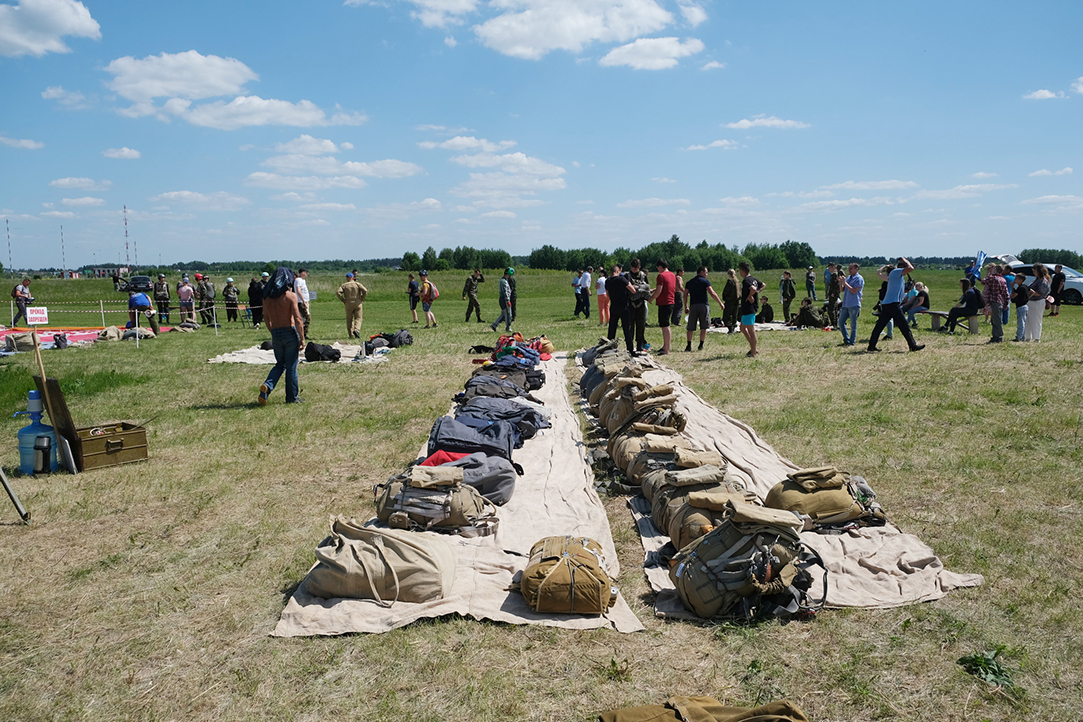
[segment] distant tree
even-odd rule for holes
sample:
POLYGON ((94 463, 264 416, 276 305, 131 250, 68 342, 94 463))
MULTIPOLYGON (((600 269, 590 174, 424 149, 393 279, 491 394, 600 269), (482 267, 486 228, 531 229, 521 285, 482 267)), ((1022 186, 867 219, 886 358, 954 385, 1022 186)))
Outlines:
POLYGON ((451 264, 448 259, 444 258, 437 258, 435 262, 432 265, 432 269, 436 271, 447 271, 451 269, 451 264))
POLYGON ((411 251, 408 251, 403 254, 401 265, 404 270, 416 272, 422 268, 420 256, 416 253, 411 251))
POLYGON ((458 246, 454 252, 454 257, 453 266, 458 269, 471 269, 478 266, 480 262, 478 251, 468 246, 458 246))
POLYGON ((429 246, 422 255, 421 262, 423 268, 428 269, 435 267, 435 263, 438 257, 436 252, 432 246, 429 246))
POLYGON ((582 250, 578 249, 573 249, 565 251, 565 261, 564 270, 571 271, 575 271, 585 267, 582 250))
POLYGON ((267 273, 273 275, 277 267, 274 262, 268 262, 263 265, 262 271, 267 273))
POLYGON ((809 244, 802 242, 800 243, 789 240, 779 246, 786 259, 785 267, 790 269, 805 268, 810 265, 815 266, 820 265, 819 259, 809 244))
POLYGON ((455 261, 455 253, 453 249, 449 248, 443 248, 439 253, 439 258, 447 260, 449 264, 449 266, 453 266, 455 261))
POLYGON ((1034 249, 1025 249, 1018 254, 1019 259, 1027 263, 1034 263, 1059 264, 1083 271, 1083 256, 1075 252, 1068 250, 1034 249))
POLYGON ((475 264, 477 267, 489 269, 503 269, 513 265, 513 260, 510 254, 506 251, 493 249, 486 249, 478 252, 478 259, 475 264))
POLYGON ((564 270, 566 266, 566 252, 551 245, 546 244, 540 248, 532 251, 529 258, 529 267, 539 269, 564 270))
POLYGON ((749 244, 744 249, 742 253, 756 270, 776 269, 788 267, 788 261, 782 250, 777 246, 766 244, 761 245, 749 244))

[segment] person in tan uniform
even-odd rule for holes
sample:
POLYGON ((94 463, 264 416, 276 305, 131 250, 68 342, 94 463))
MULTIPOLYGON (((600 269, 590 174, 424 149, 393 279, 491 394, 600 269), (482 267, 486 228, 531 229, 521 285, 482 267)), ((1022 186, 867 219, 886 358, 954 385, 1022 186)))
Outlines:
POLYGON ((337 291, 337 296, 345 305, 348 336, 352 338, 360 338, 360 330, 363 318, 362 304, 367 294, 367 289, 357 281, 353 273, 348 273, 346 282, 341 285, 337 291))

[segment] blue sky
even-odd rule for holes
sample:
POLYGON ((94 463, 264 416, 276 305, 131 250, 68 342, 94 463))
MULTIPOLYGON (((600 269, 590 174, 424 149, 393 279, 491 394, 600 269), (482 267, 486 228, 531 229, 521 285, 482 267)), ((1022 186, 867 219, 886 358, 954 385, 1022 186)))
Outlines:
POLYGON ((141 264, 188 260, 369 258, 462 245, 524 253, 547 243, 563 247, 636 247, 671 236, 731 245, 805 241, 821 254, 973 255, 1042 247, 1082 249, 1083 4, 1077 2, 747 3, 693 0, 417 0, 274 2, 0 0, 0 212, 9 222, 14 266, 59 266, 62 224, 68 266, 124 260, 123 205, 141 264))

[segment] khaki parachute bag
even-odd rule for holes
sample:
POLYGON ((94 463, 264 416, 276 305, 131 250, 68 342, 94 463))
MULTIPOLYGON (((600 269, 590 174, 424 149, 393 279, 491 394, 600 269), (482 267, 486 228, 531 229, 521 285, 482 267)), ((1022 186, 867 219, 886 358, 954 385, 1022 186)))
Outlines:
POLYGON ((531 547, 530 557, 519 582, 519 590, 532 610, 543 613, 603 614, 616 602, 617 592, 606 571, 602 547, 595 541, 585 537, 555 536, 542 539, 531 547))
POLYGON ((672 696, 664 704, 635 707, 604 712, 599 715, 598 722, 808 722, 806 715, 796 704, 787 700, 777 700, 752 708, 730 706, 710 697, 694 697, 672 696))
POLYGON ((455 555, 451 546, 441 538, 399 530, 360 525, 354 520, 338 516, 331 519, 331 534, 316 550, 317 564, 308 574, 304 583, 308 592, 318 597, 371 599, 388 608, 396 602, 420 603, 445 598, 451 591, 455 574, 455 555))
POLYGON ((727 464, 720 454, 714 451, 698 451, 682 448, 675 448, 671 454, 653 454, 649 452, 642 452, 633 459, 626 473, 628 478, 639 483, 644 497, 649 501, 653 502, 655 491, 665 486, 665 472, 709 466, 728 468, 727 464))
POLYGON ((456 534, 467 537, 488 536, 496 532, 498 525, 496 507, 473 487, 463 483, 464 471, 461 467, 430 466, 412 466, 401 474, 374 488, 377 517, 393 528, 415 530, 427 530, 456 534))
POLYGON ((863 478, 838 471, 835 467, 816 467, 794 471, 783 481, 771 488, 765 499, 765 506, 793 512, 810 518, 815 529, 848 524, 852 522, 862 526, 883 526, 887 520, 881 506, 875 499, 876 495, 863 478))
POLYGON ((652 502, 652 519, 656 527, 664 532, 668 529, 672 515, 687 499, 688 495, 693 492, 714 490, 738 494, 743 490, 743 485, 729 473, 728 467, 719 467, 712 464, 700 467, 666 472, 660 482, 655 481, 652 502))
POLYGON ((629 429, 618 435, 611 436, 607 444, 607 452, 613 460, 614 465, 624 473, 636 455, 643 451, 647 451, 651 453, 671 453, 678 448, 690 449, 693 443, 688 437, 677 434, 675 429, 673 434, 654 434, 641 432, 635 429, 629 429))
POLYGON ((800 541, 798 533, 803 521, 790 512, 730 502, 723 521, 707 534, 680 550, 671 562, 670 577, 685 608, 704 619, 731 618, 778 617, 813 613, 823 607, 827 591, 827 570, 823 571, 823 591, 819 601, 813 601, 809 593, 812 577, 807 568, 814 564, 825 567, 818 554, 800 541))
POLYGON ((674 500, 670 502, 671 509, 668 513, 670 520, 667 532, 674 547, 679 550, 710 532, 724 520, 728 503, 761 505, 759 499, 753 492, 745 490, 736 491, 727 485, 725 489, 720 488, 688 493, 685 502, 673 509, 674 500))

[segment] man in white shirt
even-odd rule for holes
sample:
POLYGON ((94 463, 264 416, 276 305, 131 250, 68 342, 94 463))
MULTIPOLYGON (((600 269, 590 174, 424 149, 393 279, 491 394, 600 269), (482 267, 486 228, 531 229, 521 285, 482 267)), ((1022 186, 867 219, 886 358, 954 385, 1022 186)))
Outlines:
POLYGON ((293 290, 297 297, 299 310, 303 321, 304 333, 306 337, 308 336, 311 317, 309 309, 310 296, 306 281, 308 272, 306 268, 300 268, 295 279, 293 290))

